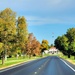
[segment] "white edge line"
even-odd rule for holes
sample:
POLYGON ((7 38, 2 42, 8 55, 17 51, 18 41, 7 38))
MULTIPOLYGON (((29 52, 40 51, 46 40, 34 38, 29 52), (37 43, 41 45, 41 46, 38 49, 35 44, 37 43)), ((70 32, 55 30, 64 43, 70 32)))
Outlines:
POLYGON ((62 61, 72 70, 75 72, 75 69, 73 68, 62 59, 59 59, 62 61))

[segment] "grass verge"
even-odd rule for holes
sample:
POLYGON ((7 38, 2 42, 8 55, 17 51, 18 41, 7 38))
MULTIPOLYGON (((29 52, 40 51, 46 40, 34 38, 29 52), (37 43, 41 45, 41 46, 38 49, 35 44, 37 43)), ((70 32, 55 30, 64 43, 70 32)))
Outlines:
POLYGON ((15 66, 15 65, 23 63, 29 61, 41 58, 39 57, 33 57, 30 59, 26 57, 27 58, 19 57, 18 59, 14 57, 12 58, 8 58, 7 61, 6 60, 4 65, 1 64, 2 61, 0 59, 0 70, 8 67, 15 66))
POLYGON ((75 65, 75 61, 74 56, 71 56, 69 59, 68 56, 63 55, 61 52, 57 55, 60 57, 64 59, 65 59, 71 63, 75 65))

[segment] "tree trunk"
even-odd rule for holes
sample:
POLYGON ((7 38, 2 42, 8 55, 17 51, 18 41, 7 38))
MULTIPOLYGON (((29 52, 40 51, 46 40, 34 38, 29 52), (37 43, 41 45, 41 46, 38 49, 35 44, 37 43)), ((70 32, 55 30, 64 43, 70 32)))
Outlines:
POLYGON ((4 65, 5 59, 6 58, 2 57, 2 65, 4 65))
POLYGON ((74 61, 75 59, 75 54, 74 56, 74 61))
POLYGON ((17 53, 16 56, 17 60, 19 56, 17 53))
POLYGON ((68 54, 68 58, 70 58, 70 54, 68 54))
POLYGON ((29 60, 31 58, 31 54, 29 54, 29 60))
POLYGON ((3 50, 1 54, 2 58, 2 65, 4 65, 5 59, 5 54, 3 50))

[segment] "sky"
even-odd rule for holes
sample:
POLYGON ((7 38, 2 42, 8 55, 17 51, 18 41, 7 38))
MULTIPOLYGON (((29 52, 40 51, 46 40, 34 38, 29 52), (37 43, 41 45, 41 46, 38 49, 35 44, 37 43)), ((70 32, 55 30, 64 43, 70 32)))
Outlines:
POLYGON ((34 35, 37 39, 37 40, 41 42, 43 40, 48 40, 49 42, 49 44, 53 44, 55 39, 59 36, 61 36, 65 34, 66 34, 67 30, 68 29, 74 27, 75 27, 75 0, 0 0, 0 11, 4 10, 6 8, 10 8, 18 14, 16 15, 17 17, 20 16, 25 16, 25 17, 27 21, 28 29, 29 33, 33 33, 34 35))

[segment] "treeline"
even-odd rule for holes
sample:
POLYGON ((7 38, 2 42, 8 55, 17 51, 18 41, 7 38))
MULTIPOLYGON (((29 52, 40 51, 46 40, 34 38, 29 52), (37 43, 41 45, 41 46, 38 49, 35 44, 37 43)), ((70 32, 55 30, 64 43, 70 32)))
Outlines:
POLYGON ((55 45, 64 55, 68 55, 68 58, 70 58, 70 55, 73 55, 75 60, 75 28, 69 28, 66 33, 67 34, 61 35, 63 36, 58 36, 55 41, 55 45))
POLYGON ((42 40, 42 41, 41 45, 39 41, 36 41, 38 40, 34 37, 33 33, 30 33, 28 32, 26 20, 24 16, 16 18, 17 17, 15 12, 10 9, 11 8, 6 8, 5 10, 1 11, 0 12, 0 57, 2 60, 2 64, 4 64, 4 60, 7 60, 7 57, 11 57, 14 56, 18 57, 19 56, 24 56, 22 57, 29 56, 27 57, 31 58, 31 56, 35 56, 42 55, 42 52, 46 49, 48 49, 48 45, 49 47, 48 42, 47 40, 42 40))

